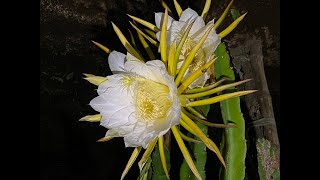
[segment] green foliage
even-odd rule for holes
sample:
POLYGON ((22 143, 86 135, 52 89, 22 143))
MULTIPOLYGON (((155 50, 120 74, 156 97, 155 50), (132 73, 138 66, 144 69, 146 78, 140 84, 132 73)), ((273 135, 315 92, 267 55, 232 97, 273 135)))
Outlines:
MULTIPOLYGON (((159 149, 158 145, 154 148, 154 152, 152 154, 152 165, 153 171, 152 180, 167 180, 166 174, 165 173, 163 169, 160 157, 159 149)), ((168 171, 169 173, 170 171, 170 154, 165 146, 164 147, 165 155, 168 171)))
MULTIPOLYGON (((203 180, 207 179, 206 178, 206 176, 205 167, 207 158, 206 145, 202 143, 201 144, 193 143, 189 143, 192 149, 194 157, 194 161, 197 169, 203 180)), ((180 180, 195 180, 197 179, 191 171, 187 164, 185 160, 184 159, 180 169, 180 180)), ((207 116, 208 113, 210 109, 210 105, 205 105, 207 106, 202 106, 195 108, 204 115, 207 116)), ((207 135, 208 131, 208 127, 204 125, 199 122, 195 122, 203 132, 207 135)), ((200 140, 199 138, 195 137, 191 134, 189 132, 188 136, 200 140)))
MULTIPOLYGON (((223 121, 227 125, 230 121, 236 124, 237 128, 233 128, 225 129, 222 143, 220 147, 225 159, 227 167, 227 171, 225 171, 223 167, 221 170, 220 179, 229 180, 243 180, 245 176, 245 164, 246 150, 245 129, 245 125, 243 117, 241 112, 240 105, 240 98, 236 97, 228 100, 222 101, 220 104, 223 121)), ((214 54, 218 57, 218 59, 215 64, 215 75, 217 79, 224 77, 228 77, 234 81, 235 77, 234 73, 230 65, 230 60, 229 55, 224 44, 220 43, 214 54)))

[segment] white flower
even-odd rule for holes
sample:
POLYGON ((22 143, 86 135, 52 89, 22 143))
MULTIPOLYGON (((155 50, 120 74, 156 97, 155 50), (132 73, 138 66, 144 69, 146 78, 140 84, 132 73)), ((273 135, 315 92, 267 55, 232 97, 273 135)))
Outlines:
POLYGON ((138 60, 129 54, 127 56, 116 51, 110 53, 108 60, 110 68, 115 74, 107 77, 107 81, 100 84, 97 91, 99 96, 93 99, 90 103, 93 109, 99 112, 102 116, 101 125, 109 129, 106 134, 106 137, 124 137, 125 147, 136 147, 143 146, 145 149, 155 137, 164 135, 173 125, 179 124, 181 110, 180 103, 177 93, 177 88, 172 77, 168 74, 164 65, 161 60, 153 60, 145 63, 138 60))
MULTIPOLYGON (((168 17, 167 34, 167 44, 168 50, 174 41, 176 41, 179 43, 185 31, 190 23, 194 20, 195 21, 183 46, 179 59, 178 68, 180 67, 193 47, 197 44, 206 31, 214 22, 213 20, 206 25, 201 16, 198 15, 195 11, 189 8, 183 11, 178 22, 171 17, 168 17)), ((220 42, 221 38, 217 35, 214 28, 210 32, 207 38, 202 46, 198 51, 193 62, 189 67, 184 76, 186 78, 200 67, 212 59, 212 55, 215 50, 220 42)), ((202 87, 209 78, 211 72, 207 71, 204 75, 201 76, 188 87, 193 88, 198 86, 202 87)), ((164 13, 155 13, 155 22, 157 27, 161 30, 162 18, 164 13)), ((158 32, 157 35, 158 41, 160 36, 160 32, 158 32)))

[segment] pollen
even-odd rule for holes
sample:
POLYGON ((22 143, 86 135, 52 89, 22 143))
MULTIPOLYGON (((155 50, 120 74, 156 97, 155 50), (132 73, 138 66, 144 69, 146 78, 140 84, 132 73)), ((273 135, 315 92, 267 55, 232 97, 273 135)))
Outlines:
POLYGON ((168 86, 152 81, 146 80, 142 80, 137 82, 136 86, 135 99, 135 104, 137 115, 139 120, 145 122, 152 122, 158 119, 161 119, 166 117, 168 111, 172 104, 169 99, 169 90, 168 86))

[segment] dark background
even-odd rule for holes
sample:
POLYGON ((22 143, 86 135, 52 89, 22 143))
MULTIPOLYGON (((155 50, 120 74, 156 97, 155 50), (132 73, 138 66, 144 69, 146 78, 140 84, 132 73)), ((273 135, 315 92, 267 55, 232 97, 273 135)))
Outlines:
MULTIPOLYGON (((103 143, 95 142, 105 135, 106 129, 96 123, 78 122, 80 118, 86 115, 95 113, 88 104, 96 95, 96 86, 90 84, 82 79, 82 73, 89 73, 102 76, 111 74, 107 62, 107 55, 102 51, 93 45, 90 41, 94 40, 103 44, 110 48, 121 52, 125 51, 112 29, 110 21, 114 22, 128 38, 129 34, 125 29, 131 29, 126 13, 137 16, 154 23, 154 12, 164 11, 158 0, 71 0, 67 1, 59 0, 52 1, 48 0, 40 0, 40 101, 41 105, 40 112, 40 179, 76 179, 80 180, 97 179, 119 179, 133 148, 125 148, 122 138, 116 138, 109 142, 103 143)), ((280 26, 279 1, 273 0, 235 0, 233 7, 239 9, 241 13, 249 12, 244 20, 233 33, 227 36, 224 40, 227 44, 232 42, 232 38, 235 33, 253 33, 263 41, 263 50, 265 69, 270 92, 273 100, 275 115, 279 131, 280 123, 280 85, 279 81, 280 77, 280 26)), ((173 144, 172 170, 171 171, 172 179, 178 179, 179 165, 182 156, 173 144)), ((212 4, 209 17, 219 17, 223 10, 229 2, 220 0, 214 0, 212 4)), ((208 156, 207 172, 209 180, 217 176, 219 167, 216 160, 213 156, 208 156)), ((205 1, 179 1, 184 10, 188 5, 200 14, 205 1)), ((138 175, 138 169, 135 163, 129 173, 126 179, 136 179, 138 175)), ((223 24, 227 25, 232 21, 229 15, 223 24)), ((253 173, 249 178, 256 180, 257 176, 253 173)), ((173 11, 172 2, 166 1, 173 11)))

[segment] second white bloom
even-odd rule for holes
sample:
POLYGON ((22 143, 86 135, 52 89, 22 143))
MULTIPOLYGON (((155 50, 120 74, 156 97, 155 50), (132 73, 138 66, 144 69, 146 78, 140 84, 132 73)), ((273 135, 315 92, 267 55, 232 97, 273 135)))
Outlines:
MULTIPOLYGON (((213 20, 206 24, 206 25, 201 16, 198 15, 195 11, 190 8, 183 11, 178 22, 171 17, 168 17, 167 32, 167 44, 168 50, 173 42, 179 43, 182 37, 188 26, 193 20, 195 21, 183 46, 181 53, 179 57, 178 70, 192 49, 199 41, 204 34, 208 29, 208 28, 214 24, 213 20)), ((216 33, 214 27, 210 32, 207 38, 202 46, 198 51, 192 63, 189 67, 184 76, 184 79, 188 77, 206 63, 212 59, 213 53, 219 44, 221 39, 216 33)), ((203 86, 210 76, 210 72, 206 72, 190 85, 189 87, 192 88, 200 86, 203 86)), ((155 13, 155 21, 156 25, 160 30, 162 22, 163 13, 155 13)), ((157 35, 158 41, 160 36, 160 32, 158 32, 157 35)))

